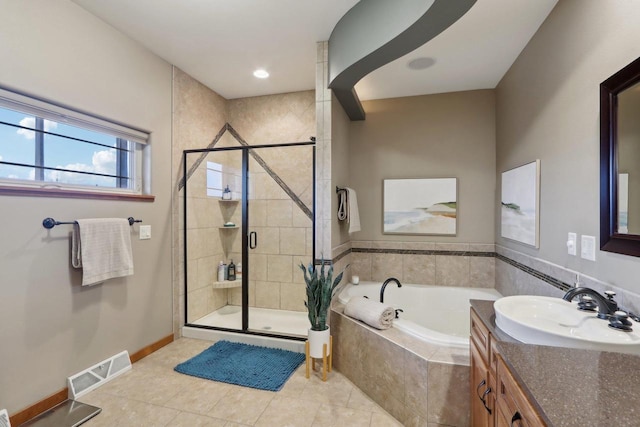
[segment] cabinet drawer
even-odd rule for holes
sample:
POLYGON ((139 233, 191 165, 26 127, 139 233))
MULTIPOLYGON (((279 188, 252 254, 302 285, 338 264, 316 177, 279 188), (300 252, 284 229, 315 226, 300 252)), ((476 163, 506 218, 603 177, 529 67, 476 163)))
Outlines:
POLYGON ((505 425, 511 425, 519 427, 543 427, 547 425, 541 420, 533 406, 529 401, 521 388, 516 382, 514 378, 500 357, 497 357, 498 368, 497 375, 497 392, 496 394, 498 411, 497 418, 501 420, 496 423, 498 426, 505 425))
POLYGON ((480 353, 481 356, 489 365, 490 361, 489 357, 491 348, 490 339, 490 335, 489 331, 479 318, 473 309, 470 310, 470 329, 471 339, 475 344, 480 353))

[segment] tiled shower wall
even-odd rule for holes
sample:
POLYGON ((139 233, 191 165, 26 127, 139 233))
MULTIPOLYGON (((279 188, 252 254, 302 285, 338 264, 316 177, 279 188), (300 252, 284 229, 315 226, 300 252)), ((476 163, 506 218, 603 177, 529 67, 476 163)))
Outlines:
MULTIPOLYGON (((217 283, 217 268, 220 261, 228 262, 233 258, 237 264, 241 259, 239 244, 239 228, 222 228, 223 224, 228 221, 241 224, 241 211, 239 202, 221 202, 219 197, 207 196, 207 161, 222 164, 222 179, 223 187, 229 184, 230 188, 240 188, 241 178, 241 171, 237 168, 229 166, 225 158, 227 153, 208 154, 187 182, 187 237, 189 244, 187 255, 187 264, 188 280, 187 285, 188 319, 189 323, 228 304, 228 289, 219 287, 217 283)), ((199 154, 191 154, 187 162, 196 158, 199 154)))
MULTIPOLYGON (((315 91, 310 91, 232 100, 226 100, 175 67, 174 71, 173 114, 173 161, 172 170, 174 178, 173 230, 174 278, 174 330, 178 332, 183 322, 185 302, 184 271, 186 267, 189 278, 189 320, 193 320, 222 305, 239 303, 238 288, 220 289, 215 286, 216 269, 220 260, 240 262, 240 230, 220 230, 220 225, 228 220, 240 224, 241 206, 223 205, 213 198, 204 197, 205 177, 195 169, 188 182, 188 204, 189 261, 185 266, 183 250, 183 229, 182 150, 226 146, 274 144, 308 141, 316 133, 315 110, 315 91), (203 189, 200 195, 193 193, 198 188, 203 189)), ((312 221, 300 206, 312 207, 313 188, 311 184, 312 150, 308 146, 305 154, 294 154, 277 150, 259 150, 262 161, 271 170, 267 172, 257 160, 251 157, 250 193, 253 198, 250 210, 251 222, 260 236, 259 247, 251 254, 250 295, 250 306, 304 310, 304 284, 298 264, 312 260, 312 221), (297 200, 295 204, 276 182, 273 175, 277 175, 297 200), (302 180, 301 175, 308 170, 302 180)))
MULTIPOLYGON (((298 206, 275 182, 266 172, 255 166, 250 174, 251 186, 258 186, 253 197, 250 189, 250 230, 257 232, 259 245, 249 252, 250 271, 249 276, 249 305, 255 307, 300 311, 304 311, 305 290, 301 271, 298 266, 301 262, 308 263, 312 256, 312 222, 298 206)), ((241 289, 229 289, 229 303, 233 305, 241 305, 241 289)))

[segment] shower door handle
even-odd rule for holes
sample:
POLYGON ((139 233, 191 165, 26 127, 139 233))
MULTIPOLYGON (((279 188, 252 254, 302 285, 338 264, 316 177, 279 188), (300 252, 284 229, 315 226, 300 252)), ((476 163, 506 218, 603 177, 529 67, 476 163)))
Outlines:
POLYGON ((254 231, 253 231, 249 233, 249 237, 248 241, 249 245, 249 249, 255 249, 257 245, 257 233, 254 231))

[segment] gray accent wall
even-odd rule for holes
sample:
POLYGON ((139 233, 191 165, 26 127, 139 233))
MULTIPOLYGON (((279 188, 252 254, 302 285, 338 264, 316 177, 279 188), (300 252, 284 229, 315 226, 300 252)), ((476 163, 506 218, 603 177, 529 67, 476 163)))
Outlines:
POLYGON ((363 103, 368 116, 367 121, 351 122, 349 130, 349 186, 357 191, 362 231, 351 236, 351 240, 423 241, 457 243, 494 243, 495 167, 495 99, 493 90, 480 90, 432 95, 368 101, 363 103), (458 179, 458 236, 424 236, 389 234, 382 234, 383 214, 383 180, 391 178, 437 178, 454 177, 458 179))
POLYGON ((64 0, 33 0, 28 2, 3 0, 0 33, 0 84, 58 102, 80 110, 151 131, 152 167, 151 191, 156 197, 154 203, 38 197, 19 197, 0 195, 0 361, 0 406, 13 413, 66 387, 66 377, 85 369, 123 350, 134 352, 172 333, 171 183, 171 66, 72 2, 64 0), (70 266, 70 225, 60 225, 49 231, 40 225, 47 216, 63 221, 95 217, 136 217, 152 227, 152 240, 138 241, 138 223, 131 228, 135 274, 90 287, 80 287, 81 273, 70 266))
POLYGON ((561 0, 554 9, 497 87, 497 144, 496 199, 500 200, 500 172, 536 159, 541 159, 540 249, 527 247, 501 237, 499 205, 495 204, 496 238, 497 244, 628 290, 638 292, 640 287, 636 279, 640 271, 640 258, 598 251, 595 262, 568 255, 566 244, 568 232, 596 236, 599 244, 599 84, 640 55, 640 25, 640 3, 614 0, 561 0))

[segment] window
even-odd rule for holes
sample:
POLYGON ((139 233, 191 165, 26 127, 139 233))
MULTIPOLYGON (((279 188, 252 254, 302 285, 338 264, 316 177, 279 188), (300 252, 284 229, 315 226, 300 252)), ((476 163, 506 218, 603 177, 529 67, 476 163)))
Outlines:
POLYGON ((132 129, 101 119, 11 92, 0 90, 0 185, 49 187, 73 190, 93 190, 139 194, 143 193, 143 171, 143 158, 149 155, 146 145, 149 137, 147 133, 132 129))

